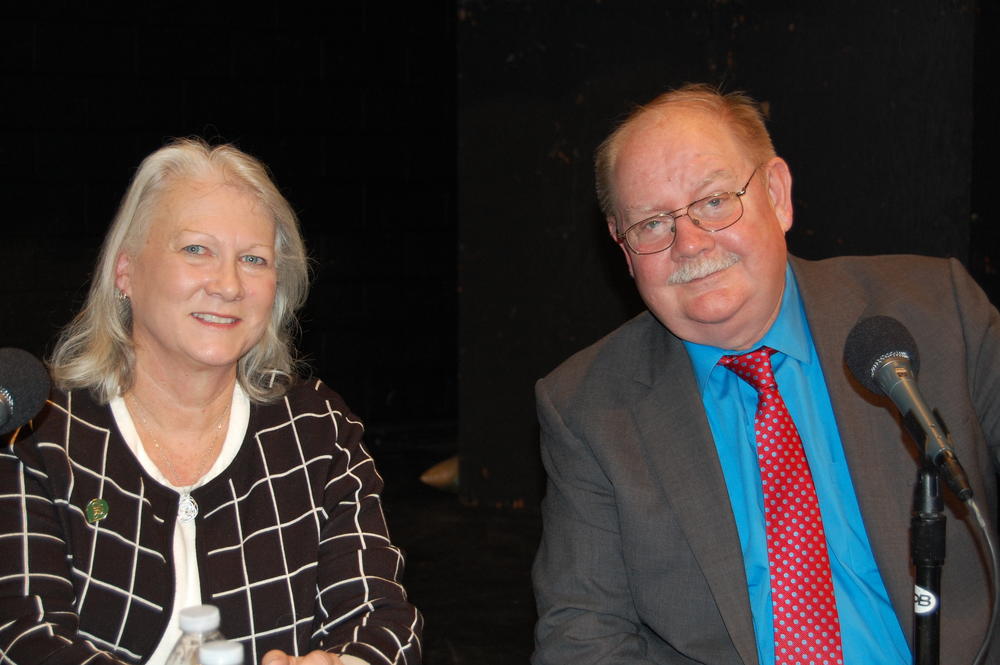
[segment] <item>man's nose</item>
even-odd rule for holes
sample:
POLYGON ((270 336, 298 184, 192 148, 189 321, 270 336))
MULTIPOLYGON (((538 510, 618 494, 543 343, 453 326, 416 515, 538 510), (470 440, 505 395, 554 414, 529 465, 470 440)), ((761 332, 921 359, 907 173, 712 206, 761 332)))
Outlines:
POLYGON ((671 250, 675 256, 686 257, 695 256, 714 247, 714 234, 703 229, 687 212, 674 218, 674 229, 675 239, 671 250))

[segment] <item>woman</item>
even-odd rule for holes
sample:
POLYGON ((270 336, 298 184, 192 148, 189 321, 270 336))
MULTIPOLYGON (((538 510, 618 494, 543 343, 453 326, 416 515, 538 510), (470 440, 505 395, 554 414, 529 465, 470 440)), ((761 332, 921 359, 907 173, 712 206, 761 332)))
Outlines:
POLYGON ((0 456, 0 653, 16 663, 162 663, 179 635, 176 618, 181 608, 205 602, 220 607, 223 635, 245 644, 246 662, 338 664, 419 663, 422 620, 401 587, 402 555, 389 540, 379 498, 382 482, 361 442, 363 427, 336 394, 319 381, 297 379, 291 341, 295 310, 305 301, 308 264, 295 215, 257 160, 228 145, 211 147, 199 140, 178 140, 151 154, 140 166, 106 237, 85 307, 63 333, 49 362, 57 389, 45 411, 0 456))

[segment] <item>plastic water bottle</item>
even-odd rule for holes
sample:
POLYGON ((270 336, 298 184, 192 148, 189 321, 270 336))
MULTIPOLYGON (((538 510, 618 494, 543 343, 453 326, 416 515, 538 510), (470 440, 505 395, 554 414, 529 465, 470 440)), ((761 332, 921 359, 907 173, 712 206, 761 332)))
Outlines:
POLYGON ((238 642, 221 640, 222 641, 214 641, 203 644, 198 651, 198 656, 200 665, 243 665, 244 652, 242 643, 238 642))
POLYGON ((221 617, 217 607, 210 605, 199 605, 182 609, 179 614, 179 624, 182 634, 167 659, 165 665, 199 665, 198 654, 199 648, 204 644, 225 639, 219 631, 221 617))

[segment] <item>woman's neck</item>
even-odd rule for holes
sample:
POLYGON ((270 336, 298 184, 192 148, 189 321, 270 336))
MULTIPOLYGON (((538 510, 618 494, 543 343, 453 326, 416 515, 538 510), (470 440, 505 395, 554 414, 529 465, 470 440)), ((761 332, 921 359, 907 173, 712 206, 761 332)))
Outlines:
POLYGON ((146 417, 159 429, 181 432, 200 432, 212 427, 230 407, 236 380, 235 368, 228 372, 204 373, 180 376, 154 371, 137 361, 134 382, 124 397, 138 402, 146 417))
POLYGON ((133 417, 133 422, 146 452, 170 483, 180 487, 191 487, 203 477, 217 457, 225 439, 236 378, 234 371, 228 379, 224 376, 208 377, 201 375, 178 382, 175 378, 156 376, 137 363, 134 385, 123 396, 126 405, 133 417))

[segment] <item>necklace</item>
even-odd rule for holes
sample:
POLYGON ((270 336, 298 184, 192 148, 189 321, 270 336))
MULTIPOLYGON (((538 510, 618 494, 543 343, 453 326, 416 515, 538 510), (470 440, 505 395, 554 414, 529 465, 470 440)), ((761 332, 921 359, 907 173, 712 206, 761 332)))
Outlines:
MULTIPOLYGON (((191 483, 185 487, 180 488, 180 494, 177 519, 182 522, 189 522, 197 516, 199 508, 191 493, 194 486, 208 470, 207 466, 217 446, 225 438, 219 434, 231 407, 231 402, 226 407, 215 426, 211 444, 203 454, 197 468, 197 473, 191 483)), ((131 392, 130 396, 145 430, 158 454, 166 464, 170 472, 171 477, 179 481, 181 477, 174 466, 167 451, 159 444, 145 415, 148 411, 139 401, 135 394, 131 392)))

